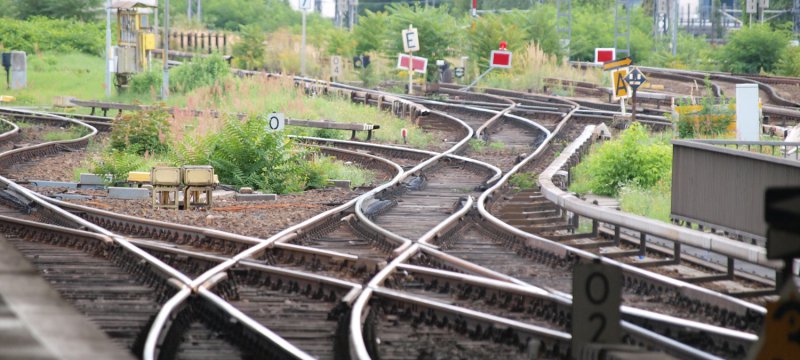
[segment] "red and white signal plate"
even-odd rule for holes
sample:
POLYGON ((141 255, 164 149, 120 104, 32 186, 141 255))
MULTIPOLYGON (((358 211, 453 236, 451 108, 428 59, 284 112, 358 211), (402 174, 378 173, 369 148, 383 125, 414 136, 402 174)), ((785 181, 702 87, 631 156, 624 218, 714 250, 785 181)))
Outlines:
POLYGON ((595 48, 595 61, 593 62, 600 64, 611 61, 616 59, 616 48, 595 48))
POLYGON ((490 66, 496 68, 511 68, 512 56, 512 52, 503 50, 492 50, 490 56, 490 66))
MULTIPOLYGON (((427 58, 419 57, 414 56, 412 65, 414 72, 425 74, 427 66, 428 60, 427 58)), ((409 62, 410 56, 406 54, 398 54, 398 60, 397 67, 398 69, 407 70, 409 69, 409 62)))

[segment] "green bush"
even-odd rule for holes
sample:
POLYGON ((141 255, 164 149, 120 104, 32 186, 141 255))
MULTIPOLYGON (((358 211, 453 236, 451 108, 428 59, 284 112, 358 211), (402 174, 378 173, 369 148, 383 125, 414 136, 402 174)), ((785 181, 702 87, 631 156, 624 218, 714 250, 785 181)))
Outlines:
POLYGON ((782 54, 776 66, 776 71, 779 75, 786 76, 791 76, 796 77, 800 76, 800 47, 793 46, 791 47, 787 47, 782 54))
POLYGON ((214 54, 204 58, 196 58, 191 62, 179 66, 170 70, 170 91, 181 93, 185 93, 200 87, 212 85, 230 75, 230 67, 220 54, 214 54))
POLYGON ((266 118, 253 117, 243 121, 233 118, 227 119, 221 130, 198 140, 187 138, 178 149, 179 163, 207 164, 212 165, 221 182, 240 187, 246 186, 268 192, 283 193, 302 191, 311 184, 316 186, 325 179, 318 169, 313 169, 305 159, 309 155, 306 151, 296 148, 291 140, 282 132, 265 132, 266 118))
POLYGON ((160 91, 163 84, 163 76, 161 70, 151 70, 136 74, 131 78, 129 90, 133 93, 142 95, 147 94, 160 94, 160 91))
POLYGON ((170 130, 168 121, 169 113, 163 108, 154 107, 148 110, 124 114, 113 121, 113 126, 110 145, 111 149, 132 154, 143 155, 147 153, 153 154, 166 152, 170 147, 167 140, 170 130))
POLYGON ((787 31, 779 30, 773 30, 768 24, 759 24, 741 28, 729 36, 728 42, 719 53, 719 61, 725 70, 738 73, 758 73, 762 71, 771 72, 788 45, 791 37, 787 31))
MULTIPOLYGON (((695 113, 681 114, 677 122, 678 138, 694 138, 700 136, 718 136, 727 133, 729 126, 735 121, 735 109, 730 108, 734 99, 724 98, 716 98, 712 96, 706 96, 701 98, 697 105, 701 106, 701 110, 695 113)), ((687 99, 678 102, 683 106, 690 105, 687 99)), ((706 89, 710 89, 709 85, 706 89)))
POLYGON ((635 184, 646 189, 651 187, 661 180, 667 178, 671 171, 672 157, 672 150, 666 138, 653 138, 649 137, 646 129, 640 123, 634 123, 617 138, 602 144, 575 168, 573 174, 578 180, 569 190, 579 192, 590 191, 596 194, 615 196, 624 185, 635 184))
POLYGON ((515 187, 523 190, 526 189, 530 189, 536 186, 537 182, 534 175, 531 173, 517 173, 512 175, 509 180, 509 184, 515 187))
POLYGON ((242 27, 240 32, 241 36, 241 40, 233 45, 232 54, 238 68, 252 70, 256 70, 264 67, 265 61, 265 50, 264 41, 266 41, 266 36, 262 29, 256 25, 247 25, 242 27))
POLYGON ((92 173, 104 175, 108 174, 112 176, 111 183, 115 182, 126 181, 128 172, 142 170, 146 163, 146 159, 139 155, 119 150, 114 149, 109 152, 104 153, 101 158, 93 163, 92 173))
POLYGON ((40 17, 34 17, 25 21, 5 18, 0 21, 0 44, 6 49, 25 51, 30 54, 43 51, 51 51, 63 53, 78 52, 94 55, 102 55, 104 51, 104 23, 86 23, 74 20, 58 19, 52 19, 40 17))

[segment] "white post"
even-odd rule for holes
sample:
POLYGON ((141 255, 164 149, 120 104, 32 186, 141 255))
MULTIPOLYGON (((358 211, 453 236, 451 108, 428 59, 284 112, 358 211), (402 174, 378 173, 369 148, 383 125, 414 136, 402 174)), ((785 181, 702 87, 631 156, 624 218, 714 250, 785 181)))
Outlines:
MULTIPOLYGON (((300 70, 300 75, 305 77, 305 61, 306 39, 306 15, 307 11, 303 5, 302 14, 302 30, 301 51, 300 55, 301 59, 300 70)), ((305 1, 311 1, 307 0, 305 1)))
POLYGON ((111 85, 112 87, 111 78, 111 68, 113 63, 112 59, 111 48, 111 0, 107 1, 106 41, 106 61, 105 68, 106 66, 105 83, 105 93, 106 97, 111 97, 111 85))
MULTIPOLYGON (((409 95, 413 95, 413 52, 409 50, 409 77, 408 75, 409 80, 408 93, 409 95)), ((412 29, 412 25, 409 25, 409 31, 413 30, 412 29)))
POLYGON ((165 0, 164 17, 164 31, 163 68, 163 80, 162 85, 161 96, 162 100, 166 100, 169 95, 169 72, 168 63, 169 41, 169 0, 165 0))
POLYGON ((744 141, 759 141, 761 132, 760 129, 760 121, 758 104, 759 100, 758 84, 746 84, 736 84, 736 126, 737 140, 744 141))
POLYGON ((620 98, 621 113, 622 115, 626 115, 626 99, 624 98, 620 98))

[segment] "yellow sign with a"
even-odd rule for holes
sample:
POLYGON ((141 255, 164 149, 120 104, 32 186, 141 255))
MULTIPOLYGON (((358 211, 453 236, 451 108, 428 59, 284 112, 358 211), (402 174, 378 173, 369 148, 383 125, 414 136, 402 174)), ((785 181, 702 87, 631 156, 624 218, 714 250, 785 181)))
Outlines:
POLYGON ((782 290, 780 300, 766 305, 768 311, 764 321, 763 334, 750 352, 748 359, 763 360, 783 360, 796 359, 800 351, 800 297, 792 280, 782 290))
POLYGON ((617 100, 621 98, 627 98, 630 92, 626 81, 624 80, 628 73, 628 68, 621 68, 611 71, 611 77, 612 91, 614 96, 614 100, 617 100))

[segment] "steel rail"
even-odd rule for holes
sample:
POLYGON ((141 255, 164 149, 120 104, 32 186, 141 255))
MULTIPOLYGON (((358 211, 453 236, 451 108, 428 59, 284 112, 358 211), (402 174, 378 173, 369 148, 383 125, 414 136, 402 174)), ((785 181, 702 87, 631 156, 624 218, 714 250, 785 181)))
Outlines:
MULTIPOLYGON (((452 120, 467 130, 467 135, 449 149, 430 158, 420 163, 413 168, 403 173, 399 178, 397 182, 387 183, 370 191, 359 198, 355 206, 355 213, 360 221, 376 231, 382 236, 401 242, 403 244, 397 249, 401 251, 409 246, 412 240, 393 233, 388 231, 374 223, 363 211, 365 201, 373 198, 379 193, 390 188, 411 175, 426 168, 461 149, 473 137, 474 132, 471 127, 461 120, 443 113, 433 112, 438 115, 452 120)), ((468 158, 460 158, 464 160, 495 171, 495 175, 489 181, 501 174, 501 170, 491 165, 468 158)))
MULTIPOLYGON (((187 276, 170 267, 154 257, 131 244, 127 239, 89 222, 56 206, 41 198, 38 194, 23 187, 4 177, 0 176, 0 181, 7 190, 11 190, 35 203, 47 211, 81 228, 111 237, 117 243, 125 249, 146 261, 166 276, 174 278, 188 284, 190 280, 187 276)), ((95 128, 78 120, 70 119, 58 116, 27 111, 22 111, 29 114, 40 115, 51 120, 65 122, 89 128, 92 132, 80 138, 69 140, 47 142, 30 147, 11 150, 0 154, 0 158, 11 156, 26 151, 30 151, 47 147, 60 146, 64 144, 74 144, 85 145, 86 141, 98 132, 95 128)))
MULTIPOLYGON (((512 175, 518 171, 530 161, 539 156, 554 138, 559 134, 561 129, 565 126, 567 121, 579 110, 580 106, 574 102, 575 106, 564 118, 548 138, 546 138, 539 148, 509 171, 505 174, 503 178, 492 187, 484 192, 479 198, 477 204, 478 211, 483 218, 503 230, 525 239, 536 242, 536 246, 564 256, 570 253, 586 258, 596 258, 599 256, 580 250, 571 248, 549 240, 517 229, 506 224, 492 215, 485 207, 486 202, 488 198, 492 193, 500 188, 512 175)), ((651 278, 655 277, 663 282, 675 284, 673 279, 665 277, 661 279, 656 276, 652 276, 640 269, 625 265, 609 259, 601 258, 605 261, 614 265, 622 266, 624 271, 651 278)), ((688 284, 683 283, 680 288, 684 288, 688 287, 689 291, 701 294, 706 293, 711 293, 709 290, 697 287, 692 287, 688 284)), ((753 307, 756 312, 764 311, 763 309, 736 299, 731 298, 730 300, 736 303, 740 303, 746 307, 753 307)), ((662 343, 667 347, 672 346, 670 343, 662 343)))
POLYGON ((19 136, 20 132, 20 128, 16 124, 5 119, 0 116, 0 123, 5 124, 5 126, 10 127, 10 130, 3 132, 0 136, 0 143, 6 142, 11 140, 19 136))
MULTIPOLYGON (((588 126, 577 140, 568 146, 554 162, 539 175, 539 182, 544 196, 562 208, 602 222, 620 225, 625 228, 645 233, 686 245, 707 250, 730 257, 774 269, 780 268, 780 262, 767 259, 766 248, 750 245, 713 234, 701 232, 671 224, 654 220, 641 216, 605 209, 589 204, 562 190, 553 184, 552 179, 556 172, 560 170, 577 149, 592 136, 593 126, 588 126)), ((779 161, 784 159, 773 159, 779 161)))

